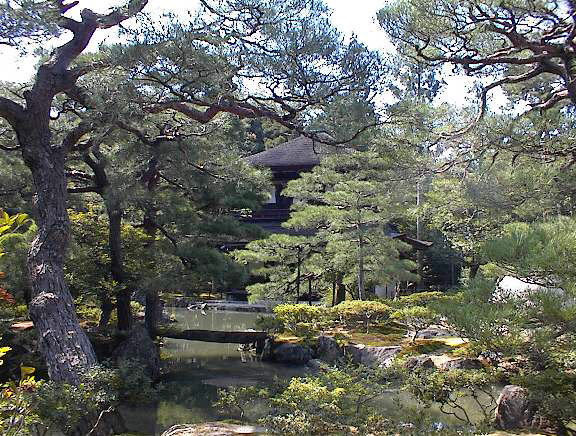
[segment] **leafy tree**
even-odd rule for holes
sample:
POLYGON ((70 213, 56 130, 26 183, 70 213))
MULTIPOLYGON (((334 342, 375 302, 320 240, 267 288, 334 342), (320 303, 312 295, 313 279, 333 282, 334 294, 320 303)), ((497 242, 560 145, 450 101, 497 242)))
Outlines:
POLYGON ((0 211, 0 256, 5 254, 1 247, 10 240, 19 238, 25 229, 29 228, 32 223, 31 219, 25 214, 18 214, 11 216, 7 213, 3 211, 0 211))
POLYGON ((393 184, 396 177, 390 156, 384 157, 373 151, 348 152, 327 156, 322 163, 311 172, 302 174, 300 178, 289 183, 284 193, 294 198, 293 212, 286 226, 299 231, 315 232, 315 238, 323 243, 322 255, 329 259, 333 270, 343 273, 345 282, 356 282, 356 296, 360 299, 366 298, 367 281, 372 284, 383 283, 413 277, 409 272, 413 263, 399 258, 399 251, 407 249, 401 242, 392 240, 386 233, 387 224, 398 216, 404 200, 402 191, 394 189, 393 184))
MULTIPOLYGON (((246 118, 268 118, 289 128, 304 130, 305 112, 340 93, 359 92, 379 86, 380 60, 355 40, 345 45, 328 20, 326 7, 319 2, 296 0, 285 2, 259 1, 250 5, 234 1, 218 2, 202 1, 203 11, 188 22, 178 22, 172 16, 159 26, 152 20, 142 20, 134 30, 132 44, 112 47, 95 56, 80 57, 96 30, 117 26, 144 9, 147 0, 132 0, 108 14, 100 15, 88 9, 82 10, 80 21, 59 15, 58 27, 73 34, 72 39, 57 48, 49 59, 40 65, 34 81, 21 98, 0 97, 0 116, 16 134, 23 161, 32 173, 36 195, 38 234, 30 251, 29 266, 33 296, 30 311, 39 333, 40 347, 46 359, 52 379, 76 382, 78 369, 94 365, 95 356, 85 335, 79 327, 64 279, 62 266, 69 236, 66 197, 65 159, 71 150, 88 150, 102 142, 98 138, 108 130, 110 120, 145 143, 159 139, 146 130, 134 129, 134 120, 145 121, 150 117, 176 114, 204 125, 223 112, 246 118), (115 87, 130 92, 115 115, 111 119, 96 101, 91 100, 91 82, 86 75, 104 67, 122 77, 124 86, 115 87), (59 98, 69 101, 60 120, 52 123, 53 108, 59 98), (261 85, 255 93, 244 86, 246 77, 259 81, 261 85)), ((41 2, 25 2, 25 14, 30 15, 41 2)), ((56 2, 60 15, 77 4, 56 2)), ((53 27, 53 22, 45 20, 40 23, 46 28, 53 27)), ((36 36, 37 31, 22 36, 36 36)))
MULTIPOLYGON (((489 237, 495 233, 499 227, 499 221, 487 204, 473 198, 475 186, 473 181, 468 179, 460 180, 455 177, 446 176, 433 181, 431 189, 426 195, 426 207, 430 224, 434 228, 439 228, 451 243, 463 256, 467 265, 470 269, 470 277, 474 278, 482 262, 479 256, 481 244, 489 237)), ((504 209, 501 213, 507 213, 504 209)))
POLYGON ((576 104, 576 89, 573 84, 574 80, 573 34, 576 24, 573 18, 575 10, 573 2, 511 0, 501 3, 481 0, 467 0, 463 2, 444 0, 432 3, 424 0, 398 0, 383 8, 378 15, 381 25, 403 53, 426 64, 435 65, 446 63, 455 65, 470 76, 495 78, 482 91, 483 104, 486 104, 486 92, 503 85, 511 96, 527 102, 535 108, 546 109, 558 104, 576 104))
POLYGON ((26 253, 29 241, 33 238, 36 230, 36 226, 27 214, 20 213, 11 216, 0 210, 0 270, 4 275, 5 281, 5 285, 16 298, 22 298, 28 303, 30 299, 29 285, 27 282, 25 270, 26 266, 26 253), (22 290, 23 295, 16 295, 22 290))
POLYGON ((78 297, 87 302, 95 300, 99 303, 101 311, 100 327, 105 327, 109 320, 114 301, 125 286, 135 287, 134 284, 144 280, 146 276, 155 274, 154 258, 146 247, 151 242, 151 238, 142 230, 125 223, 121 228, 121 234, 126 260, 124 267, 132 283, 117 283, 111 273, 111 258, 108 246, 108 222, 93 208, 85 212, 69 212, 72 226, 72 243, 65 267, 65 274, 73 296, 78 297))
POLYGON ((548 222, 524 223, 511 223, 504 227, 503 233, 499 238, 488 241, 485 246, 486 255, 490 261, 496 264, 505 271, 515 276, 524 278, 530 281, 544 285, 562 288, 567 292, 574 294, 576 290, 572 288, 576 277, 573 259, 575 253, 576 241, 575 224, 573 218, 559 217, 548 222))
POLYGON ((539 413, 553 424, 559 434, 569 434, 565 426, 574 419, 574 410, 563 405, 574 403, 574 363, 573 354, 576 311, 573 301, 575 276, 569 259, 574 255, 575 246, 574 231, 576 227, 572 218, 562 218, 543 223, 512 223, 504 227, 502 235, 486 243, 485 255, 500 268, 500 273, 513 273, 520 277, 558 288, 549 290, 543 289, 522 295, 494 292, 499 280, 474 281, 460 296, 432 305, 465 337, 470 338, 472 349, 493 354, 497 362, 503 359, 520 356, 525 361, 519 374, 508 374, 512 382, 526 388, 539 413))
POLYGON ((314 278, 314 274, 310 267, 310 257, 315 247, 314 241, 302 236, 296 236, 281 234, 272 234, 266 238, 250 242, 244 249, 235 251, 234 256, 237 261, 250 266, 251 273, 268 279, 263 283, 251 284, 248 288, 254 298, 265 298, 285 300, 291 295, 295 293, 298 301, 304 281, 314 278))
POLYGON ((509 151, 515 155, 524 154, 549 163, 553 160, 563 161, 567 168, 571 166, 574 125, 573 105, 576 101, 573 86, 573 54, 563 55, 573 51, 572 29, 576 26, 573 18, 574 4, 569 1, 512 1, 499 2, 472 0, 461 2, 446 0, 435 2, 398 0, 385 6, 377 15, 381 25, 391 38, 404 59, 421 66, 426 71, 436 71, 449 65, 455 73, 462 73, 475 78, 480 107, 479 112, 474 116, 470 109, 461 110, 442 122, 436 117, 429 118, 423 124, 431 126, 428 141, 449 152, 451 164, 458 162, 466 164, 478 157, 478 152, 488 151, 496 157, 501 149, 509 151), (504 108, 504 114, 490 114, 488 105, 490 91, 501 88, 511 103, 504 108), (462 124, 469 118, 474 120, 463 128, 462 124))
MULTIPOLYGON (((12 292, 11 294, 0 286, 0 303, 12 305, 16 303, 13 293, 17 290, 19 285, 26 289, 26 284, 22 282, 22 268, 25 266, 22 257, 23 252, 22 247, 22 242, 30 239, 36 230, 34 223, 26 214, 16 214, 11 216, 0 209, 0 279, 11 278, 7 281, 7 285, 12 292)), ((26 298, 26 290, 24 297, 26 298)))
POLYGON ((471 428, 474 427, 476 431, 489 428, 496 405, 496 399, 492 391, 495 375, 485 370, 465 370, 431 371, 421 369, 410 373, 405 381, 407 389, 420 401, 428 406, 438 403, 442 412, 454 417, 471 428), (463 404, 463 400, 468 396, 478 408, 482 415, 481 419, 474 418, 463 404))
MULTIPOLYGON (((270 389, 260 389, 253 387, 232 388, 219 392, 219 400, 217 406, 238 416, 238 412, 254 420, 260 416, 255 414, 252 405, 256 403, 264 407, 264 414, 259 421, 277 433, 288 435, 300 435, 304 434, 317 435, 348 433, 390 435, 396 434, 417 435, 430 435, 439 433, 433 424, 437 418, 422 408, 402 408, 395 413, 387 410, 384 417, 380 401, 382 391, 397 387, 397 372, 393 370, 372 369, 365 366, 348 366, 337 368, 325 367, 315 375, 297 378, 270 389)), ((456 428, 442 430, 443 435, 457 435, 471 428, 456 426, 456 428)), ((479 385, 486 386, 487 378, 468 376, 470 386, 479 385)), ((450 386, 450 395, 464 394, 465 390, 450 386)))
POLYGON ((63 0, 57 1, 35 0, 17 0, 13 1, 7 1, 0 4, 0 45, 15 46, 22 50, 26 50, 25 45, 21 44, 22 40, 41 42, 52 36, 59 35, 61 31, 56 22, 59 15, 64 13, 72 6, 64 4, 63 0))
MULTIPOLYGON (((69 228, 66 210, 66 184, 64 168, 64 159, 67 152, 82 136, 86 129, 85 125, 69 131, 58 146, 54 146, 53 133, 50 128, 51 108, 55 96, 71 90, 79 78, 94 68, 73 66, 74 61, 86 47, 96 29, 114 27, 141 10, 147 1, 131 1, 125 9, 117 9, 107 15, 99 15, 85 8, 80 21, 61 16, 58 26, 73 33, 73 38, 55 50, 53 56, 39 67, 35 81, 21 101, 0 97, 0 116, 16 133, 24 161, 31 172, 35 183, 38 233, 30 251, 29 262, 30 279, 34 298, 30 305, 30 312, 39 334, 40 346, 46 360, 50 376, 56 380, 77 381, 77 369, 93 365, 97 360, 85 333, 81 330, 73 310, 73 304, 64 280, 62 267, 69 234, 69 228)), ((53 22, 41 21, 38 27, 54 27, 53 22)), ((61 14, 71 7, 58 2, 61 14)), ((38 3, 29 1, 25 6, 33 9, 38 3)), ((36 32, 23 36, 35 36, 36 32)))
POLYGON ((510 154, 502 151, 500 156, 495 160, 486 156, 481 156, 471 162, 467 168, 457 167, 446 173, 435 177, 428 189, 422 209, 429 226, 442 232, 454 249, 458 250, 464 259, 465 265, 470 268, 470 277, 474 277, 480 265, 485 262, 481 255, 483 243, 498 234, 504 224, 517 220, 534 221, 553 214, 562 213, 571 213, 573 207, 570 183, 575 174, 558 161, 544 165, 531 159, 517 156, 513 163, 510 154))

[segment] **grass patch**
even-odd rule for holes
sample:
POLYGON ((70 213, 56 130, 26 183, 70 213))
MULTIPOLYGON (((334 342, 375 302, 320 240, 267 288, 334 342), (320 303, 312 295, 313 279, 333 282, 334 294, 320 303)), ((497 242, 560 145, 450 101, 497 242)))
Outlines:
POLYGON ((388 321, 388 322, 373 326, 370 328, 371 333, 378 333, 382 335, 399 334, 404 335, 407 331, 405 326, 401 324, 396 322, 388 321))
POLYGON ((402 352, 403 355, 422 354, 444 354, 454 356, 467 356, 468 341, 461 338, 449 337, 438 337, 440 338, 421 339, 417 339, 415 343, 408 343, 402 352))
POLYGON ((285 333, 279 333, 281 334, 276 334, 274 337, 274 342, 279 343, 300 344, 305 342, 305 338, 285 333))

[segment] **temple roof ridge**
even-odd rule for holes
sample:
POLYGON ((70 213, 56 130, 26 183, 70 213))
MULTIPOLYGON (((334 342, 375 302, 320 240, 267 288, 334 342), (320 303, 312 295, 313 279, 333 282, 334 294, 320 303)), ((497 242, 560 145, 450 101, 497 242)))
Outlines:
POLYGON ((269 149, 255 154, 245 158, 247 162, 255 166, 278 167, 312 167, 320 164, 322 157, 335 152, 337 148, 332 146, 321 143, 303 135, 302 135, 269 149))

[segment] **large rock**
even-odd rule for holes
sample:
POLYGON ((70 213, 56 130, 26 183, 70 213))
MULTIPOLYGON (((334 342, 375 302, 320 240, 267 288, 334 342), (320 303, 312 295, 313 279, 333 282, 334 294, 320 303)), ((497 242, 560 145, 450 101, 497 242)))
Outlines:
POLYGON ((277 362, 283 363, 303 365, 313 358, 313 354, 312 350, 309 346, 297 344, 282 344, 272 349, 272 359, 277 362))
POLYGON ((503 389, 497 400, 497 405, 495 413, 495 422, 497 427, 503 430, 522 428, 530 426, 535 415, 535 408, 529 400, 526 390, 518 386, 512 385, 506 385, 503 389))
POLYGON ((159 378, 160 374, 160 355, 159 348, 155 342, 151 339, 146 329, 140 325, 136 325, 130 332, 127 338, 117 346, 113 353, 113 358, 118 362, 125 360, 134 360, 140 362, 143 366, 147 375, 153 379, 159 378))
POLYGON ((396 354, 401 351, 402 347, 398 346, 393 346, 379 347, 351 344, 345 346, 344 352, 354 363, 374 367, 387 367, 391 365, 396 354))
POLYGON ((406 370, 410 371, 414 371, 422 369, 435 369, 435 365, 432 359, 429 356, 423 355, 421 356, 414 356, 409 358, 404 362, 404 366, 406 370))
POLYGON ((344 355, 344 352, 333 337, 327 336, 319 336, 317 343, 317 358, 323 361, 331 364, 336 362, 342 359, 344 355))
POLYGON ((313 359, 309 361, 308 361, 306 365, 309 370, 313 373, 317 373, 323 371, 327 371, 329 367, 328 367, 327 363, 321 360, 317 359, 313 359))
POLYGON ((469 370, 482 369, 483 365, 479 359, 463 358, 456 358, 458 359, 453 359, 443 363, 441 368, 447 370, 453 370, 458 369, 469 370))

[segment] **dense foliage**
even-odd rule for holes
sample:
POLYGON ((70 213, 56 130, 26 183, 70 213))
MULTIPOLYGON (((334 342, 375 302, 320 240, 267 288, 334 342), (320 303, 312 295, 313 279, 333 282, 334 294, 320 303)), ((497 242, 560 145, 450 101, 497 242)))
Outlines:
POLYGON ((145 324, 154 336, 162 294, 197 296, 247 288, 251 299, 277 303, 307 301, 311 304, 280 304, 258 324, 278 339, 314 346, 319 334, 331 334, 340 342, 370 342, 399 352, 384 371, 338 363, 311 376, 290 379, 274 388, 237 388, 222 393, 220 404, 281 434, 418 434, 488 430, 494 417, 495 387, 508 382, 526 390, 533 423, 566 436, 576 419, 576 209, 575 199, 576 9, 575 1, 399 0, 384 2, 376 18, 395 47, 394 55, 370 50, 356 36, 344 37, 332 23, 329 8, 320 0, 200 0, 197 12, 157 15, 144 0, 121 1, 103 15, 86 8, 76 16, 77 1, 12 0, 0 2, 0 43, 24 56, 37 53, 37 74, 27 83, 0 83, 0 313, 2 320, 0 427, 2 434, 72 433, 103 410, 153 396, 151 382, 132 363, 115 369, 99 366, 85 327, 103 342, 116 340, 110 325, 127 332, 134 326, 133 311, 145 302, 145 324), (281 194, 294 200, 282 234, 269 234, 244 222, 263 206, 270 183, 270 171, 247 164, 245 156, 279 145, 298 134, 310 137, 321 162, 286 183, 281 194), (473 78, 473 107, 458 107, 439 99, 454 73, 473 78), (392 417, 379 412, 383 389, 409 395, 419 406, 392 417), (86 51, 95 33, 120 27, 119 37, 91 52, 86 51), (475 369, 450 369, 427 359, 471 358, 475 369), (458 429, 434 427, 433 409, 463 423, 458 429), (375 290, 384 287, 413 294, 378 301, 375 290), (29 321, 10 329, 10 323, 30 317, 38 337, 32 341, 29 321), (247 403, 263 407, 267 414, 251 418, 247 403), (497 109, 490 97, 498 88, 502 105, 497 109), (22 356, 40 361, 35 370, 22 356))

